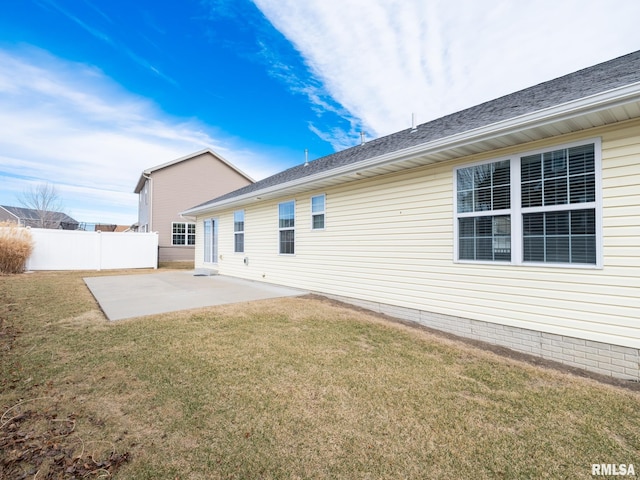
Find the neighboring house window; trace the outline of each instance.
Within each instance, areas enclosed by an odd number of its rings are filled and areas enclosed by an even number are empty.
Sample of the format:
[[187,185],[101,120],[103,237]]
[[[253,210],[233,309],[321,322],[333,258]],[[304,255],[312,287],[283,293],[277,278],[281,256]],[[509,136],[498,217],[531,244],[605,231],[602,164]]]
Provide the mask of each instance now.
[[234,213],[234,252],[239,253],[244,253],[244,210],[240,210],[235,212]]
[[295,201],[287,201],[279,204],[279,254],[295,254]]
[[598,228],[597,186],[600,161],[600,142],[550,149],[505,160],[456,169],[456,206],[457,260],[504,261],[516,264],[527,263],[590,265],[598,265]]
[[172,225],[172,245],[176,246],[183,245],[195,245],[195,223],[189,223],[173,222]]
[[325,195],[324,194],[311,197],[311,211],[312,229],[325,229]]

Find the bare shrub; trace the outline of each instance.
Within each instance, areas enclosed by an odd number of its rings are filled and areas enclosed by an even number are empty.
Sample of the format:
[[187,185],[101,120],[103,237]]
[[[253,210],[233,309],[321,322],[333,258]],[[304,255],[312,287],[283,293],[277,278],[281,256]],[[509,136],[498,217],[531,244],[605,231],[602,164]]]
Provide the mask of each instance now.
[[26,262],[33,250],[33,240],[29,229],[19,226],[12,222],[0,222],[0,274],[14,274],[23,272],[25,267]]
[[25,190],[22,195],[18,198],[21,204],[26,208],[35,211],[36,217],[35,224],[27,224],[33,227],[42,228],[51,228],[55,229],[59,228],[63,219],[62,204],[56,188],[53,184],[46,183],[33,186],[28,190]]

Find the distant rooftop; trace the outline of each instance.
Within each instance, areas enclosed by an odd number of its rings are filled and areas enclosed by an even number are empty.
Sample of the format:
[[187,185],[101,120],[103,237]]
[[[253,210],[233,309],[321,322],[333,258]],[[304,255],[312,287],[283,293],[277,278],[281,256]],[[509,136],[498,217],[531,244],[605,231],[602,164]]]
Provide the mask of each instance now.
[[77,229],[79,222],[63,212],[51,211],[42,212],[35,209],[2,205],[0,207],[8,212],[18,220],[20,224],[36,228],[48,228]]

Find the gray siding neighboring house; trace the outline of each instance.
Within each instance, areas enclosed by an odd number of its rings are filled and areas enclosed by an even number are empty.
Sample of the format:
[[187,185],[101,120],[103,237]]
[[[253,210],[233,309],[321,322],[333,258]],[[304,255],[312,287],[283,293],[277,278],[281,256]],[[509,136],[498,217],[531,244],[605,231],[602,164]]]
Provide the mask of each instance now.
[[36,228],[61,229],[68,230],[76,230],[79,226],[79,222],[63,212],[49,211],[42,212],[37,210],[27,208],[8,206],[0,206],[0,221],[9,221],[17,223],[18,225]]
[[221,195],[253,183],[255,181],[212,150],[205,149],[154,167],[143,170],[133,192],[139,195],[138,208],[138,232],[159,232],[159,262],[180,261],[192,261],[194,257],[195,235],[195,222],[191,219],[181,216],[180,212],[193,205],[204,201],[211,197],[212,192],[216,195]]
[[481,340],[604,374],[640,382],[640,55],[639,51],[348,149],[287,170],[182,212],[197,217],[196,267],[216,268],[220,274],[298,287],[458,335]]

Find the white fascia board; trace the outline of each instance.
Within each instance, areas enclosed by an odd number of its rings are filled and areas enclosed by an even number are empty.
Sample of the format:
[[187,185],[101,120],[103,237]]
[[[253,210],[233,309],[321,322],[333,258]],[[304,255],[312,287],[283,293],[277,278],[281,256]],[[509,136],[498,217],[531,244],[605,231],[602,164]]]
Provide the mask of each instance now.
[[640,101],[640,81],[636,83],[533,112],[439,139],[392,152],[294,180],[244,194],[184,211],[181,215],[198,215],[224,208],[242,205],[259,197],[277,192],[286,195],[289,189],[305,185],[311,185],[322,180],[351,175],[359,171],[395,163],[409,158],[437,153],[447,150],[460,147],[535,128],[604,110],[635,101]]

